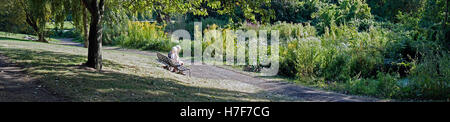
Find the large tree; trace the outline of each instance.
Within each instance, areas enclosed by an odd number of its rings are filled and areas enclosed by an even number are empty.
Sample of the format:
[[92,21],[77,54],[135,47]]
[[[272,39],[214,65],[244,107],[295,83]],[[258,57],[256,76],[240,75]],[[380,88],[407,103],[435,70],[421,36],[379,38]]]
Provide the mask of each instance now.
[[100,70],[102,69],[102,54],[101,50],[102,44],[102,19],[104,14],[105,6],[105,1],[103,0],[82,0],[82,2],[84,6],[89,12],[91,16],[90,26],[89,33],[88,57],[88,60],[85,64],[86,66],[94,68]]

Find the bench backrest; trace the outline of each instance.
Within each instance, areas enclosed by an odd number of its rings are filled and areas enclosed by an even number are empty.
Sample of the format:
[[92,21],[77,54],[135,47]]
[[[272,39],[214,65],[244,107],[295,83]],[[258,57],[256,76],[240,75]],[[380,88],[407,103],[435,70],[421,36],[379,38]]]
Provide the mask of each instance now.
[[167,56],[163,55],[162,54],[158,52],[157,55],[159,61],[166,64],[167,65],[174,67],[181,65],[180,64],[176,62],[172,59],[168,58]]
[[191,74],[190,69],[187,68],[181,65],[177,62],[172,59],[171,59],[166,56],[161,54],[162,53],[157,52],[158,61],[160,61],[160,62],[170,66],[175,67],[179,70],[181,71],[185,71],[189,70],[189,78]]

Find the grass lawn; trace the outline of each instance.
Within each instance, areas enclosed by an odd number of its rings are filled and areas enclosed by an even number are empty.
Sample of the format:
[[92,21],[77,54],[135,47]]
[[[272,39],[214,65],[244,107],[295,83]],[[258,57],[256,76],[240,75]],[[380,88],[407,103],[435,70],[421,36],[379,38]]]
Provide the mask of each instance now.
[[[27,40],[23,38],[27,36],[33,37],[37,39],[38,37],[34,35],[21,34],[17,33],[12,33],[0,31],[0,40],[8,40],[21,41],[25,41],[33,43],[36,43],[31,40]],[[54,43],[59,42],[59,40],[52,38],[50,38],[46,37],[45,40],[46,38],[49,42]]]
[[[235,81],[211,80],[192,78],[171,73],[161,68],[155,62],[156,57],[151,57],[112,50],[103,50],[104,64],[104,70],[99,72],[80,66],[80,64],[86,61],[87,49],[85,48],[43,43],[33,42],[22,39],[24,35],[17,34],[0,38],[0,54],[8,57],[12,62],[24,67],[27,74],[34,78],[38,79],[38,83],[41,84],[49,90],[72,101],[164,101],[168,102],[173,101],[272,101],[289,101],[289,99],[282,96],[271,95],[255,87],[244,84],[240,84]],[[222,85],[227,83],[236,85]]]

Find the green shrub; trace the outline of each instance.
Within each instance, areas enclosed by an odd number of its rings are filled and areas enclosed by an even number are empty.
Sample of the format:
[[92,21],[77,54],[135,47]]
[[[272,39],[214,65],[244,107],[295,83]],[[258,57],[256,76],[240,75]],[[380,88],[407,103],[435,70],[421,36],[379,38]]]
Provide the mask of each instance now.
[[[426,1],[424,0],[368,0],[367,3],[370,6],[372,14],[382,17],[389,20],[394,20],[396,15],[400,12],[407,13],[409,13],[417,11],[423,5],[423,1]],[[432,0],[434,1],[436,0]]]
[[159,26],[155,23],[145,22],[133,22],[129,21],[128,26],[127,35],[122,37],[123,36],[119,36],[119,39],[124,39],[120,41],[120,45],[126,47],[130,48],[134,48],[146,50],[153,50],[168,51],[172,48],[171,47],[175,45],[175,43],[170,40],[167,36],[167,35],[164,31],[163,26]]
[[272,0],[270,8],[274,10],[275,12],[275,19],[271,22],[276,22],[280,21],[285,22],[302,23],[311,21],[312,19],[311,15],[318,10],[321,3],[323,3],[318,0],[303,0],[299,1],[299,0],[294,1],[284,0]]
[[394,76],[390,74],[387,74],[379,72],[377,75],[378,84],[377,91],[378,96],[377,94],[376,96],[387,98],[391,98],[395,97],[400,94],[400,89],[399,82],[398,83],[399,76],[398,75],[394,75]]
[[379,83],[379,81],[371,79],[357,79],[353,80],[350,80],[344,84],[344,88],[339,90],[344,91],[344,93],[355,94],[362,94],[367,95],[376,96],[379,92],[377,88]]
[[355,20],[351,20],[348,24],[357,28],[358,28],[359,31],[367,31],[371,28],[374,27],[376,22],[372,19],[353,19]]
[[[316,43],[312,41],[318,41],[318,39],[316,39],[316,29],[308,24],[302,25],[304,24],[291,24],[283,22],[270,26],[266,26],[260,27],[261,29],[272,30],[279,30],[280,36],[280,70],[279,74],[285,76],[294,77],[299,74],[298,73],[297,66],[299,59],[299,54],[305,54],[301,52],[304,50],[298,50],[300,45],[301,46],[311,46],[309,45],[305,45],[301,44],[302,42],[303,41]],[[306,61],[304,60],[299,60],[302,61]]]
[[401,94],[400,87],[398,80],[399,76],[397,75],[386,74],[382,72],[378,72],[375,78],[370,78],[366,79],[360,78],[349,80],[348,82],[344,83],[344,89],[340,89],[338,90],[345,91],[351,94],[368,95],[375,96],[383,98],[394,98],[398,95]]
[[321,76],[325,78],[325,80],[333,82],[343,82],[347,81],[351,78],[350,71],[349,61],[351,57],[351,56],[346,53],[338,52],[340,51],[332,48],[330,48],[324,50],[323,62],[321,62],[320,70],[318,71],[320,75]]
[[300,77],[313,77],[317,76],[315,74],[317,70],[319,64],[320,64],[322,55],[321,54],[323,51],[320,41],[316,38],[311,38],[309,39],[303,39],[299,40],[298,46],[296,48],[295,53],[297,57],[296,58],[296,69],[298,73],[297,76]]
[[110,24],[104,24],[103,29],[103,33],[102,44],[107,45],[119,45],[121,41],[123,41],[127,35],[128,27],[128,25],[127,24],[119,23],[115,23],[114,25]]
[[444,52],[428,52],[422,60],[416,61],[414,63],[414,67],[412,67],[411,71],[409,87],[411,87],[407,93],[409,98],[424,99],[449,99],[450,97],[450,61],[449,52],[442,51]]
[[[323,53],[324,53],[323,63],[321,63],[322,68],[321,69],[323,76],[326,76],[326,79],[331,80],[348,80],[348,78],[358,75],[362,77],[368,77],[376,75],[376,71],[383,65],[384,54],[385,48],[388,43],[388,39],[387,34],[382,31],[386,30],[375,28],[371,29],[367,32],[358,32],[356,28],[344,25],[339,27],[333,26],[330,29],[326,29],[325,33],[322,37],[322,45],[325,49]],[[329,72],[333,72],[333,70],[338,70],[336,71],[342,75],[340,75],[333,73],[327,73]],[[347,76],[341,76],[343,75],[349,75]]]
[[372,19],[373,17],[367,4],[362,0],[341,0],[337,2],[339,3],[334,4],[330,3],[324,3],[320,9],[316,12],[312,14],[312,16],[315,20],[314,21],[315,26],[317,26],[320,33],[323,33],[325,27],[329,27],[333,24],[335,23],[338,25],[349,23],[350,21],[354,21]]

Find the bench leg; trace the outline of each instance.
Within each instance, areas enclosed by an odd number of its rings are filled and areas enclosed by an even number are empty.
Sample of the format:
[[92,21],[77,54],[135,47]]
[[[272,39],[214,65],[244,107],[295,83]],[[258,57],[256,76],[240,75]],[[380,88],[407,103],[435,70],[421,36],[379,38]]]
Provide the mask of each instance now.
[[163,67],[163,68],[172,72],[173,72],[175,68],[170,66],[166,66],[168,65],[164,66]]

